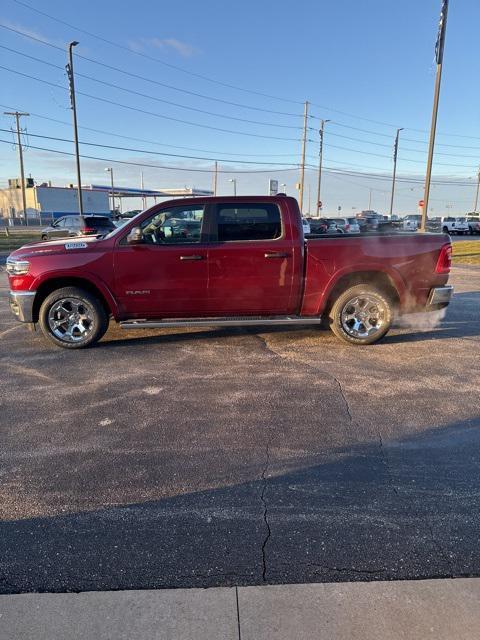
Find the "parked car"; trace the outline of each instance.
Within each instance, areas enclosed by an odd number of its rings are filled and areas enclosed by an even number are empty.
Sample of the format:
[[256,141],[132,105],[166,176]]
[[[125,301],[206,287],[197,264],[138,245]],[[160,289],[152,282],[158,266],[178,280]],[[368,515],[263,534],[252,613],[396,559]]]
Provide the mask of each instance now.
[[470,235],[480,234],[480,214],[477,213],[467,214],[466,218]]
[[311,232],[311,227],[310,223],[308,219],[304,217],[302,217],[302,224],[304,235],[310,234]]
[[421,224],[422,216],[417,214],[411,214],[413,215],[408,215],[403,218],[403,230],[408,231],[417,231]]
[[345,223],[344,227],[344,231],[347,233],[360,233],[360,226],[358,223],[357,219],[354,217],[344,218]]
[[112,220],[109,216],[93,215],[70,215],[64,216],[52,222],[52,224],[42,229],[41,235],[42,240],[48,240],[54,238],[82,236],[83,235],[105,235],[116,228]]
[[456,217],[446,216],[441,218],[441,226],[444,233],[463,235],[469,232],[469,226],[467,221],[465,217]]
[[326,234],[329,227],[329,223],[328,219],[324,218],[312,218],[308,218],[311,229],[311,234]]
[[[382,234],[381,243],[375,237],[345,234],[334,238],[327,235],[305,239],[297,200],[288,196],[242,197],[199,197],[158,204],[105,236],[32,243],[16,250],[7,259],[11,309],[17,319],[35,328],[38,322],[44,335],[56,345],[67,348],[85,347],[98,341],[106,332],[110,317],[124,329],[271,324],[319,326],[326,319],[335,334],[348,343],[362,345],[375,343],[388,333],[396,314],[431,311],[448,305],[453,288],[447,285],[451,260],[451,243],[444,235],[420,234],[407,238],[397,234]],[[198,234],[164,234],[165,225],[179,219],[196,220],[200,225]]]

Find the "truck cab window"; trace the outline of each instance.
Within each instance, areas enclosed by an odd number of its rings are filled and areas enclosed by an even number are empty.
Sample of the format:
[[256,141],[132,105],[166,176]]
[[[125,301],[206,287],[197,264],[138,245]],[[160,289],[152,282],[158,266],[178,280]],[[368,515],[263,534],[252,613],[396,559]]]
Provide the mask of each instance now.
[[162,210],[142,223],[143,241],[148,244],[187,244],[200,243],[204,210],[204,206],[193,206],[185,207],[179,206],[166,210]]
[[228,241],[271,240],[279,238],[282,233],[280,211],[276,205],[268,203],[260,205],[251,205],[247,204],[227,205],[219,205],[217,212],[218,241]]

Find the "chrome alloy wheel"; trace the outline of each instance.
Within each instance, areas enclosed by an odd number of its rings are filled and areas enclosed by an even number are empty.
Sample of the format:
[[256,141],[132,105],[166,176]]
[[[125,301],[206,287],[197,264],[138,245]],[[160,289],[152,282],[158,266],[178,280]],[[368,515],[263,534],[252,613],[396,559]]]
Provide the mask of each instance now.
[[48,326],[53,335],[60,340],[71,343],[78,343],[83,341],[89,336],[93,329],[95,314],[93,308],[87,303],[80,299],[69,297],[57,301],[51,307],[48,313]]
[[383,301],[372,294],[358,295],[348,301],[344,306],[341,313],[341,324],[344,331],[349,335],[355,338],[363,339],[371,336],[380,331],[383,327],[386,320],[386,310]]

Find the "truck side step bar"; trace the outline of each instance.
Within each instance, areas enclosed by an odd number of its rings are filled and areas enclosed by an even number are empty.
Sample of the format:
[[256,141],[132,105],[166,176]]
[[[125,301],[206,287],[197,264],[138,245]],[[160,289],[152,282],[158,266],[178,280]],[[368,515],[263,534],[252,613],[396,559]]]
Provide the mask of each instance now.
[[120,322],[120,327],[124,329],[150,329],[180,327],[244,326],[267,325],[319,325],[322,320],[320,317],[310,318],[294,316],[258,317],[246,316],[248,317],[222,317],[202,318],[168,319],[156,321],[146,320],[132,320]]

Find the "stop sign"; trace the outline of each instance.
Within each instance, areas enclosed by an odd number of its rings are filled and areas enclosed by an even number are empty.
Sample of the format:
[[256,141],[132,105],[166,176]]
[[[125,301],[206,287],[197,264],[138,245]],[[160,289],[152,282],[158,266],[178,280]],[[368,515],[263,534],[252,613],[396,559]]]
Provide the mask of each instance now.
[[418,205],[418,206],[423,208],[425,203],[423,199],[421,200],[419,200]]

